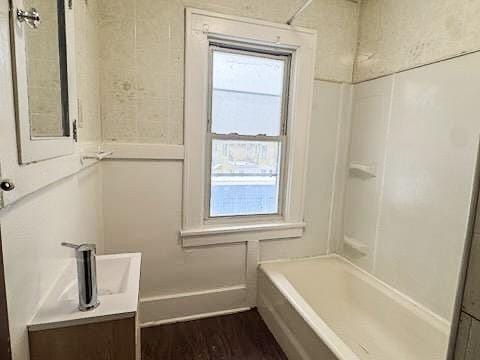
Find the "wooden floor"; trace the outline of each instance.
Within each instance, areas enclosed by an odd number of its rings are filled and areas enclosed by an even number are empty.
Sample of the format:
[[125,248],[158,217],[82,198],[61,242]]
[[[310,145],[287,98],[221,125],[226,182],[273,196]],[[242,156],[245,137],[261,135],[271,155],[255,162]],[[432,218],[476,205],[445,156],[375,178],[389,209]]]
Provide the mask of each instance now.
[[282,360],[287,358],[268,329],[256,310],[246,312],[186,322],[156,326],[142,329],[141,337],[142,347],[142,360],[257,360]]

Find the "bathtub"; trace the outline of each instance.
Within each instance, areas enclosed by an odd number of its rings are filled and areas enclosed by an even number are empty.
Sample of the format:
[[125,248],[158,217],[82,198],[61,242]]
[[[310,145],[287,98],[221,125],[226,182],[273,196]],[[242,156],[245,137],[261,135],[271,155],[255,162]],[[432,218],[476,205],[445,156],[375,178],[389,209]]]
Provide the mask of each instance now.
[[336,255],[298,260],[264,263],[260,267],[258,282],[258,310],[290,360],[302,359],[321,360],[339,359],[352,360],[366,359],[373,360],[425,360],[446,359],[449,330],[449,323],[341,257]]

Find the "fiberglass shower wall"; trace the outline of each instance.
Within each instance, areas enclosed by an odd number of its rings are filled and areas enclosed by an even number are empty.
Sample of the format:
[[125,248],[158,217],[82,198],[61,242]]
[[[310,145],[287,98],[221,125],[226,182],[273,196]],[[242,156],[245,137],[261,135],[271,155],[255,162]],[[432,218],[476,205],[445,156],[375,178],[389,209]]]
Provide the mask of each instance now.
[[478,96],[480,92],[480,54],[472,54],[355,85],[353,104],[349,170],[346,185],[343,253],[352,261],[448,321],[452,318],[455,295],[466,235],[480,130]]

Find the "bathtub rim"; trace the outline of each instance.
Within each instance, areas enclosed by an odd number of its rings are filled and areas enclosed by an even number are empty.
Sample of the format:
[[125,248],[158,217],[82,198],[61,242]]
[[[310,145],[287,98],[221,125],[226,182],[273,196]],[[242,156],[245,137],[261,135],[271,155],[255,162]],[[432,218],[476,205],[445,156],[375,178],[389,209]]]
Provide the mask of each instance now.
[[314,332],[325,344],[331,350],[334,355],[343,360],[358,360],[360,359],[351,349],[330,327],[313,309],[289,281],[281,271],[274,269],[268,269],[268,265],[272,265],[286,263],[305,262],[324,259],[334,259],[345,265],[350,266],[352,271],[356,272],[367,282],[400,304],[406,306],[417,314],[421,318],[443,333],[447,339],[451,328],[450,322],[414,300],[407,295],[394,288],[339,254],[329,254],[310,257],[262,261],[259,263],[259,268],[278,290],[287,300],[295,310]]

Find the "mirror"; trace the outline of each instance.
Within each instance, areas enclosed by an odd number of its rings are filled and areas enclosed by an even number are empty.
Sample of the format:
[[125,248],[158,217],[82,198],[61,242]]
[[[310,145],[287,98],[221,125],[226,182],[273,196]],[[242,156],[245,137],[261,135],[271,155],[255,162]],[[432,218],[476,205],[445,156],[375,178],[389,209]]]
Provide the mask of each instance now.
[[39,23],[34,23],[35,19],[26,19],[25,34],[25,44],[29,114],[32,138],[41,137],[55,137],[68,135],[68,95],[66,91],[68,87],[66,75],[65,26],[65,12],[63,6],[63,1],[41,0],[29,0],[24,2],[25,11],[31,13],[26,15],[37,16]]
[[20,163],[25,164],[73,153],[72,116],[76,108],[72,107],[75,102],[74,85],[74,68],[69,66],[73,61],[74,44],[69,42],[73,39],[73,10],[68,7],[67,0],[11,0],[12,61],[15,72],[14,78]]

